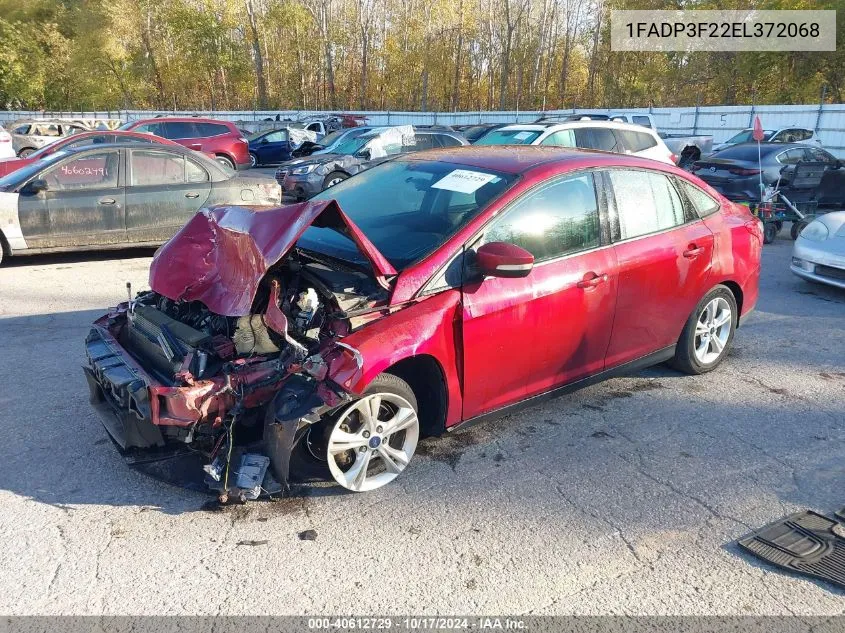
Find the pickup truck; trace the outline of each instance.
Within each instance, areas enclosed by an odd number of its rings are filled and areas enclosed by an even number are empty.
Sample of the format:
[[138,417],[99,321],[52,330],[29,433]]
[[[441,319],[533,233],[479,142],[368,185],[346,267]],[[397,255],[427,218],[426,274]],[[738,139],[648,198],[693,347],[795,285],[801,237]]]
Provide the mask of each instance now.
[[713,150],[713,137],[710,135],[695,135],[671,134],[660,131],[659,135],[666,145],[678,158],[678,164],[681,168],[686,169],[690,168],[694,162],[698,160],[703,156],[709,155]]

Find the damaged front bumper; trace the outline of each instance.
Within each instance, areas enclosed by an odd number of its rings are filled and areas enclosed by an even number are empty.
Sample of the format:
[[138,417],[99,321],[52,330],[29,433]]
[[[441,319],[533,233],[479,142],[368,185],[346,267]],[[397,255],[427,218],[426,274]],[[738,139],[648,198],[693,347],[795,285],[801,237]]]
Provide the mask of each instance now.
[[[357,351],[341,343],[335,343],[320,354],[300,363],[284,366],[280,358],[238,359],[227,371],[207,379],[196,379],[186,372],[179,374],[175,384],[168,384],[143,367],[113,334],[115,324],[126,318],[120,310],[103,317],[94,324],[86,339],[87,364],[82,367],[89,387],[91,403],[128,465],[169,483],[197,490],[214,491],[224,498],[233,494],[255,499],[255,489],[270,494],[288,491],[290,454],[305,428],[319,421],[323,415],[350,399],[348,389],[360,379],[363,363]],[[255,463],[256,457],[268,453],[264,436],[247,444],[235,446],[235,423],[245,412],[251,412],[253,419],[264,420],[264,430],[276,424],[274,450],[270,451],[267,473],[263,480],[245,490],[238,464]],[[206,450],[196,448],[200,435],[214,449]],[[221,462],[228,477],[219,477]]]

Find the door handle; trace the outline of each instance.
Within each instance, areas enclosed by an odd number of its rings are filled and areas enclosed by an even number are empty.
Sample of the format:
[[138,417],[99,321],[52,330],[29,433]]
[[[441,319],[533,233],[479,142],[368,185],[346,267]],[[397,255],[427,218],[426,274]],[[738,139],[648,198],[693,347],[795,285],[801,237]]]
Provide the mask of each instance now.
[[112,198],[103,198],[98,201],[98,204],[103,205],[112,205],[116,204],[116,200]]
[[199,197],[199,195],[200,194],[191,192],[185,194],[185,197],[190,199],[194,199]]
[[582,280],[577,283],[577,287],[585,289],[595,287],[602,283],[606,282],[608,279],[608,274],[597,275],[594,273],[587,273]]
[[697,248],[695,244],[691,244],[689,248],[682,253],[685,258],[691,259],[695,258],[705,251],[703,247],[698,247]]
[[190,144],[188,147],[193,150],[201,150],[202,145],[200,144]]

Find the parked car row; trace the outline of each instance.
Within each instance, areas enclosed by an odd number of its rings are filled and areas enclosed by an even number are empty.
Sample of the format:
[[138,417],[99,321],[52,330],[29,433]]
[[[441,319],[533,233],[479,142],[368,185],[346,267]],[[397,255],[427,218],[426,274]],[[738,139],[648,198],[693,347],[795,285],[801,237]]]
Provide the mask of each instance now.
[[59,149],[0,178],[0,262],[3,256],[61,250],[123,247],[131,245],[158,245],[167,240],[202,207],[220,205],[277,206],[282,198],[278,184],[268,179],[235,173],[205,155],[164,139],[159,142],[125,142],[117,135],[116,142],[89,144],[70,149]]

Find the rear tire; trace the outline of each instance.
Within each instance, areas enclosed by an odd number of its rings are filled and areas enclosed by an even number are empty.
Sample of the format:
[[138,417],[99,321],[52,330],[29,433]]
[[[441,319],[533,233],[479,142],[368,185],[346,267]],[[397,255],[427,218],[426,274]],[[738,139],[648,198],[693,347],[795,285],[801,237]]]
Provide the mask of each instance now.
[[335,171],[328,174],[324,180],[323,185],[323,190],[333,186],[347,179],[349,176],[343,172]]
[[258,159],[256,154],[252,152],[249,152],[250,164],[251,167],[254,168],[258,165]]
[[236,172],[236,167],[233,161],[227,157],[222,155],[218,155],[214,158],[218,163]]
[[34,148],[22,148],[18,153],[18,157],[21,158],[26,158],[32,154],[36,151]]
[[733,294],[726,286],[717,285],[700,301],[685,325],[677,344],[674,358],[670,361],[670,365],[679,371],[692,375],[699,375],[713,370],[725,359],[731,347],[739,316],[736,301]]

